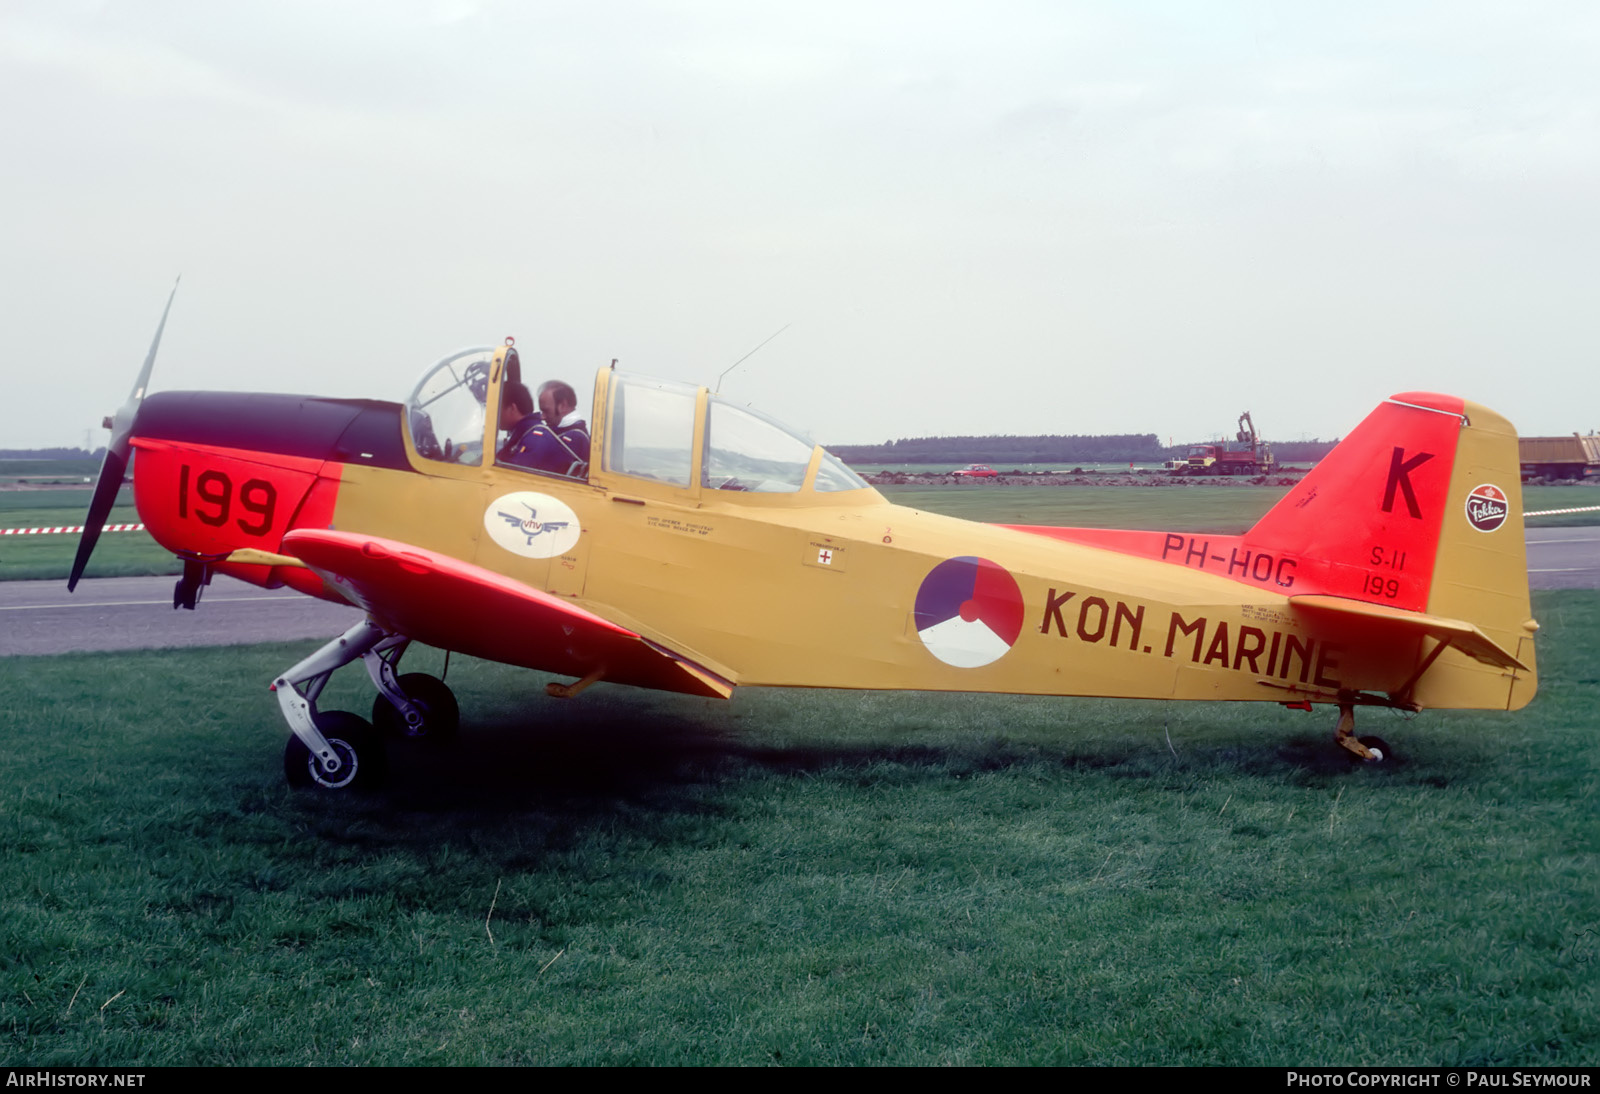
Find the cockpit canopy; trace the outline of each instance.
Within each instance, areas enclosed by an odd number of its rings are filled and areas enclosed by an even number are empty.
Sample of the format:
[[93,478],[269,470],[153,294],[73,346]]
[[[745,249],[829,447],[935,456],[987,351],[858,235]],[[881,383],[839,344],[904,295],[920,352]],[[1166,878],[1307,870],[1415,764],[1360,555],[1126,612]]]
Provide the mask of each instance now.
[[[594,414],[575,413],[591,422],[595,471],[587,476],[592,483],[615,474],[690,491],[709,490],[771,494],[865,490],[869,485],[833,455],[767,416],[692,385],[641,376],[606,367],[596,379]],[[485,450],[497,451],[503,438],[497,429],[505,382],[522,379],[515,349],[510,344],[500,347],[475,347],[454,352],[427,370],[406,403],[406,422],[417,455],[427,461],[473,467],[483,466]],[[522,473],[549,474],[535,469],[514,467]]]
[[[609,374],[604,466],[607,471],[687,488],[694,484],[695,465],[699,465],[699,486],[708,489],[759,493],[834,492],[867,488],[865,481],[825,450],[767,416],[707,392],[705,388],[613,371]],[[697,411],[703,400],[705,408],[703,430],[697,431]]]
[[407,423],[417,453],[426,459],[472,466],[482,465],[487,401],[495,356],[500,351],[494,347],[473,347],[458,351],[439,362],[426,372],[413,390],[407,402]]

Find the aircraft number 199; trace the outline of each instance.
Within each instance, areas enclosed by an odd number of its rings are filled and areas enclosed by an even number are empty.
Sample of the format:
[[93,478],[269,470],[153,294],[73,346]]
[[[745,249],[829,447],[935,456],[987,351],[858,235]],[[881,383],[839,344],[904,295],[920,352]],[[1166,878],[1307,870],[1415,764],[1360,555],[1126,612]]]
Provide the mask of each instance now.
[[[195,517],[203,523],[215,527],[224,526],[230,518],[235,497],[234,485],[229,475],[214,469],[204,470],[193,478],[192,490],[194,497],[191,503],[191,467],[183,463],[180,470],[178,489],[178,510],[180,518],[187,520],[192,503]],[[237,490],[237,504],[247,513],[259,518],[257,522],[250,522],[241,516],[236,522],[241,531],[254,536],[263,535],[272,527],[277,497],[275,488],[270,482],[254,478],[245,481]]]
[[1395,579],[1382,577],[1381,575],[1371,574],[1364,579],[1364,592],[1369,595],[1380,596],[1390,599],[1397,597],[1400,590],[1399,584]]
[[[1376,545],[1371,548],[1369,559],[1371,566],[1397,572],[1403,572],[1406,567],[1406,551]],[[1398,581],[1372,572],[1364,578],[1363,590],[1366,595],[1379,596],[1389,599],[1397,598],[1400,588]]]

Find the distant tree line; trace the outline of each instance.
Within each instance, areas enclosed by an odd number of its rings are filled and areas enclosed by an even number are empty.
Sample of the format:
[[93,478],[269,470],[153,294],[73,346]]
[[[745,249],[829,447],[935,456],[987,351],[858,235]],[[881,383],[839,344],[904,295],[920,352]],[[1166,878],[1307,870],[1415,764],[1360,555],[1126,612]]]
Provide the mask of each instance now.
[[[957,436],[907,438],[887,441],[880,445],[843,445],[830,447],[830,451],[848,463],[981,463],[985,464],[1159,462],[1185,454],[1191,445],[1162,446],[1155,434],[1120,434],[1112,435]],[[1308,463],[1323,458],[1338,441],[1315,440],[1294,442],[1269,442],[1279,463]]]
[[1097,436],[1075,435],[918,437],[889,441],[881,445],[843,445],[829,449],[846,462],[875,463],[928,463],[951,462],[1014,463],[1158,461],[1167,457],[1155,434]]
[[98,458],[104,451],[104,447],[93,452],[79,447],[57,447],[37,449],[0,449],[0,459],[71,460]]

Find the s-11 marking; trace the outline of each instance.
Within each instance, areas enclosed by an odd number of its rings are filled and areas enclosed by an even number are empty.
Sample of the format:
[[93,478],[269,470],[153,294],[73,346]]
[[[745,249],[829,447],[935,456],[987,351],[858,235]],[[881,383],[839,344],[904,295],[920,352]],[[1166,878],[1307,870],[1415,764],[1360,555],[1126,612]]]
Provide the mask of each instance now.
[[1376,568],[1386,569],[1398,572],[1406,569],[1407,551],[1375,545],[1371,548],[1369,557],[1371,565]]

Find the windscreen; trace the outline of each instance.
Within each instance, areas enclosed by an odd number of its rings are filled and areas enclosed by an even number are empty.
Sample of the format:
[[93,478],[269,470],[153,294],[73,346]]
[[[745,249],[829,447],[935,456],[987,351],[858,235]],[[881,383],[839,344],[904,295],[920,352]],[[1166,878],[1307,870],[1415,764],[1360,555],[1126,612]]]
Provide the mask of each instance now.
[[482,464],[485,407],[494,349],[490,347],[475,347],[452,354],[431,368],[418,383],[407,403],[407,421],[414,445],[420,455],[431,460],[474,466]]

